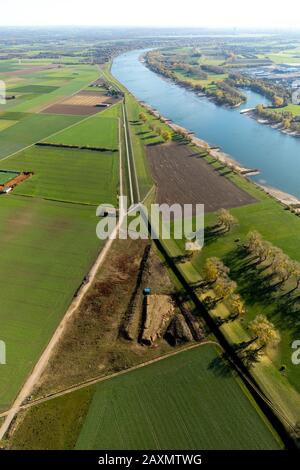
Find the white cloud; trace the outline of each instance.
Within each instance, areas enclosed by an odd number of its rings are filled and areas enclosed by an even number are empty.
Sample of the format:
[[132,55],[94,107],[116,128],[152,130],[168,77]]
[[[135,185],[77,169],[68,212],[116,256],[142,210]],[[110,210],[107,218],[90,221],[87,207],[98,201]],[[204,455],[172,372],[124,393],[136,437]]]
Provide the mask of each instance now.
[[300,27],[299,22],[300,4],[299,0],[286,0],[280,3],[273,0],[252,0],[246,2],[242,0],[187,0],[183,1],[175,0],[151,0],[147,2],[140,0],[89,0],[85,2],[81,0],[14,0],[8,1],[2,0],[0,10],[0,22],[2,26],[11,25],[94,25],[109,26],[113,25],[162,26],[201,26],[249,27],[269,27],[296,28]]

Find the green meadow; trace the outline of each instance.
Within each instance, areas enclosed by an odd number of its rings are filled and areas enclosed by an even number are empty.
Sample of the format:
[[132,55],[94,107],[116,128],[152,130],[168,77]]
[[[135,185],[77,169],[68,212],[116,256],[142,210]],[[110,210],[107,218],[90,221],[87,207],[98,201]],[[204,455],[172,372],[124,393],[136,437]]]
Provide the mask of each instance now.
[[3,248],[0,254],[0,289],[1,305],[0,310],[1,338],[7,345],[7,364],[0,367],[0,410],[8,408],[30,371],[34,366],[70,303],[74,294],[91,266],[101,246],[101,242],[97,238],[95,232],[97,222],[94,207],[54,202],[36,198],[14,196],[2,196],[0,200],[0,216],[1,224],[0,243]]
[[144,367],[121,375],[98,384],[49,401],[30,409],[14,436],[11,444],[12,448],[43,449],[116,449],[120,450],[143,449],[186,449],[190,450],[205,449],[281,449],[281,442],[239,381],[212,345],[204,345],[195,349],[181,353]]
[[12,169],[18,171],[31,171],[33,175],[15,188],[14,194],[46,198],[79,203],[92,204],[109,203],[116,204],[119,176],[119,157],[118,152],[106,152],[39,146],[34,146],[13,156],[8,160],[0,161],[0,169]]
[[67,116],[62,116],[43,114],[17,113],[16,112],[4,112],[0,118],[0,129],[2,120],[17,120],[18,122],[0,132],[0,160],[5,157],[47,137],[48,136],[80,121],[83,117],[69,115]]
[[79,124],[57,134],[51,138],[46,140],[46,142],[60,144],[104,148],[112,150],[118,148],[118,119],[111,117],[106,117],[101,113],[91,117],[79,123]]

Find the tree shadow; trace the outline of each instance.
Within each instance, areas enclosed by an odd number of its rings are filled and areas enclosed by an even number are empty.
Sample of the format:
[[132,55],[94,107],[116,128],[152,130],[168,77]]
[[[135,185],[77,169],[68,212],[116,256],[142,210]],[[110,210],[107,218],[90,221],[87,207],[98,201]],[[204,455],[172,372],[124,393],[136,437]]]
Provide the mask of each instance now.
[[209,364],[207,369],[211,371],[218,377],[230,377],[232,374],[232,369],[226,360],[226,355],[223,354],[222,356],[218,356],[213,359]]

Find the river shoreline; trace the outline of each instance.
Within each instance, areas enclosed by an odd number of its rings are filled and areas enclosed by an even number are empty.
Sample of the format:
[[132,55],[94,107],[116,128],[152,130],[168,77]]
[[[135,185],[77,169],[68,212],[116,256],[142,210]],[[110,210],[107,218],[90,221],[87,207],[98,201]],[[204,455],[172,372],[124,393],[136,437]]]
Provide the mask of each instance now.
[[235,110],[222,106],[217,105],[206,97],[201,100],[200,94],[177,85],[174,81],[163,77],[159,74],[152,72],[140,58],[145,51],[132,51],[115,60],[112,68],[115,75],[139,100],[150,104],[154,109],[158,110],[157,114],[170,118],[173,122],[167,122],[192,131],[188,133],[188,139],[199,137],[198,145],[209,147],[214,157],[236,167],[239,174],[243,173],[243,168],[259,170],[260,175],[249,178],[254,184],[259,183],[273,188],[277,188],[300,199],[299,179],[300,165],[299,155],[300,147],[299,139],[292,139],[287,135],[281,132],[273,132],[272,127],[268,125],[260,126],[256,119],[245,119],[242,115],[246,108],[254,110],[258,102],[268,106],[268,102],[255,92],[247,90],[247,105]]
[[259,169],[252,169],[243,167],[240,163],[224,152],[220,148],[212,147],[209,143],[194,135],[194,133],[187,129],[175,123],[171,120],[165,117],[158,111],[150,105],[141,100],[137,100],[143,107],[159,119],[163,120],[175,133],[183,133],[190,137],[190,143],[201,149],[205,149],[210,156],[223,164],[243,177],[262,190],[267,194],[285,206],[294,210],[297,215],[300,215],[300,199],[290,194],[275,188],[257,183],[248,177],[260,174]]
[[284,134],[291,136],[291,137],[300,138],[300,132],[294,131],[288,129],[284,129],[281,123],[275,123],[267,119],[260,118],[256,113],[254,108],[253,108],[246,110],[242,110],[244,111],[240,113],[246,115],[260,124],[267,125],[272,128],[272,129],[277,130]]
[[[159,74],[163,78],[171,81],[177,85],[196,94],[196,95],[200,97],[204,97],[209,100],[213,102],[217,105],[227,107],[230,109],[236,109],[243,105],[245,101],[242,101],[236,104],[231,106],[225,103],[220,103],[212,96],[208,95],[203,91],[198,91],[193,88],[189,83],[182,81],[178,81],[172,78],[167,77],[158,71],[152,68],[148,62],[146,57],[147,53],[141,56],[140,60],[151,72]],[[267,119],[263,119],[256,115],[255,108],[250,108],[241,112],[241,114],[245,114],[251,118],[255,120],[260,124],[264,124],[269,126],[272,128],[292,137],[300,138],[300,132],[294,131],[288,129],[284,129],[280,123],[275,123]]]

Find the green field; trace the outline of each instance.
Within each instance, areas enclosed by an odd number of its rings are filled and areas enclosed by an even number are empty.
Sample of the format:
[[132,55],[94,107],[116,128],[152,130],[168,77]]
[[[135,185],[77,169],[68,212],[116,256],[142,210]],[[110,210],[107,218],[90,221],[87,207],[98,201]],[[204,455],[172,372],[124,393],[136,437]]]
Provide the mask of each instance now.
[[[213,256],[221,258],[230,269],[230,276],[237,282],[238,290],[246,304],[246,314],[240,319],[225,323],[221,328],[230,343],[235,344],[251,339],[246,325],[258,314],[264,313],[280,332],[281,340],[275,351],[271,351],[270,356],[255,365],[251,370],[255,377],[266,392],[281,408],[290,421],[294,423],[298,422],[300,417],[300,370],[298,366],[292,364],[291,357],[291,343],[299,336],[299,318],[298,311],[288,304],[286,297],[281,289],[276,293],[263,288],[264,274],[254,267],[246,269],[244,259],[238,249],[238,240],[243,241],[251,230],[258,230],[264,238],[280,248],[293,259],[300,261],[300,244],[299,240],[300,224],[300,219],[246,180],[232,173],[228,176],[238,185],[257,198],[258,203],[230,210],[239,222],[229,233],[220,236],[207,238],[203,249],[200,254],[195,255],[191,262],[183,264],[181,268],[189,282],[198,282],[206,259]],[[171,256],[179,256],[184,253],[184,242],[176,240],[176,244],[172,241],[166,243]],[[229,313],[226,303],[221,302],[212,314],[226,317]],[[216,222],[216,214],[210,213],[205,216],[206,228],[213,226]],[[215,168],[221,168],[220,163],[214,163]],[[284,375],[279,371],[284,365]],[[293,282],[287,289],[294,287]]]
[[300,105],[298,105],[290,103],[286,106],[281,108],[274,108],[275,111],[280,113],[285,112],[289,112],[293,114],[293,116],[300,116]]
[[13,156],[8,160],[0,161],[0,169],[12,169],[18,171],[29,171],[35,174],[15,188],[14,194],[33,196],[79,203],[95,204],[106,203],[116,204],[119,176],[119,159],[118,152],[106,152],[38,146],[34,146]]
[[[281,332],[281,340],[277,354],[272,359],[278,370],[282,365],[286,366],[285,376],[296,388],[300,393],[300,368],[292,364],[290,359],[291,353],[291,344],[293,340],[298,338],[298,329],[299,321],[295,312],[293,323],[289,320],[292,313],[279,299],[274,295],[270,298],[267,292],[259,294],[255,283],[258,273],[253,278],[249,276],[250,272],[241,274],[240,270],[243,260],[239,257],[235,240],[239,238],[244,239],[251,230],[256,229],[268,240],[281,249],[293,259],[300,261],[300,243],[299,239],[300,227],[300,219],[290,212],[285,210],[276,202],[270,198],[259,194],[263,199],[260,203],[238,208],[231,211],[240,223],[231,232],[224,236],[217,237],[205,244],[202,254],[195,257],[193,264],[197,271],[201,272],[202,267],[207,257],[216,256],[222,258],[231,269],[231,275],[238,283],[238,289],[247,303],[247,314],[245,320],[246,324],[263,311]],[[206,214],[206,226],[212,226],[216,219],[215,214]],[[232,328],[236,328],[233,323]]]
[[58,87],[54,86],[48,86],[40,85],[34,84],[36,85],[27,85],[18,87],[10,88],[9,91],[11,92],[24,93],[41,94],[50,93],[58,89]]
[[18,172],[5,171],[1,171],[0,169],[0,185],[2,185],[9,181],[15,177],[17,176]]
[[113,117],[106,117],[101,113],[85,120],[77,125],[65,131],[60,132],[51,138],[45,140],[48,142],[59,144],[95,147],[99,148],[114,149],[118,149],[118,120]]
[[76,449],[234,449],[277,449],[279,445],[254,405],[243,392],[240,385],[212,346],[207,345],[177,355],[98,385],[77,443]]
[[[62,116],[42,114],[37,114],[9,112],[4,112],[3,117],[8,120],[11,113],[11,120],[19,120],[16,124],[4,130],[0,134],[0,159],[20,150],[59,131],[64,128],[74,124],[80,121],[83,117],[70,115],[68,116]],[[21,116],[21,120],[15,119],[15,116]],[[0,126],[2,120],[0,115]]]
[[[28,101],[18,103],[18,99],[12,108],[14,111],[31,112],[38,112],[48,105],[73,94],[84,88],[97,79],[99,74],[98,71],[97,66],[93,65],[67,65],[62,68],[42,71],[30,74],[24,74],[25,82],[22,82],[22,86],[27,87],[26,91],[30,94],[30,89],[36,92],[36,97]],[[53,88],[54,82],[49,85],[49,76],[50,78],[62,80],[61,85]],[[46,92],[45,93],[41,87],[45,87]]]
[[[0,195],[0,214],[1,226],[0,241],[2,248],[0,255],[1,340],[5,341],[7,349],[7,364],[0,368],[0,410],[7,409],[34,366],[100,251],[102,244],[96,236],[97,219],[94,206],[90,207],[85,204],[116,203],[119,177],[119,152],[100,152],[35,146],[34,144],[67,129],[83,120],[84,116],[40,114],[35,113],[47,104],[69,95],[86,86],[98,77],[97,67],[88,65],[73,65],[56,69],[20,74],[18,78],[8,76],[9,90],[25,94],[10,102],[0,113],[0,168],[4,170],[33,172],[32,176],[15,188],[9,196]],[[103,118],[87,137],[85,142],[88,146],[96,131],[104,133],[107,139],[117,148],[117,121]],[[0,171],[0,182],[12,176]],[[6,63],[6,69],[16,69],[18,64]],[[113,126],[111,134],[106,133]],[[33,61],[33,65],[37,65],[39,61]],[[29,62],[21,66],[28,66]]]
[[23,383],[26,377],[36,362],[70,303],[75,292],[94,260],[101,245],[95,234],[97,221],[94,208],[72,204],[63,204],[35,198],[27,198],[14,196],[2,196],[0,200],[0,218],[1,222],[0,243],[3,248],[0,254],[0,288],[1,306],[0,310],[1,338],[7,345],[7,364],[0,367],[0,409],[7,408]]
[[283,447],[280,440],[239,381],[220,357],[214,346],[204,345],[195,349],[181,353],[158,362],[103,382],[46,402],[30,409],[14,434],[11,447],[15,449],[110,449],[128,450],[135,449],[276,449]]
[[0,132],[14,125],[18,121],[10,120],[1,119],[0,122]]

